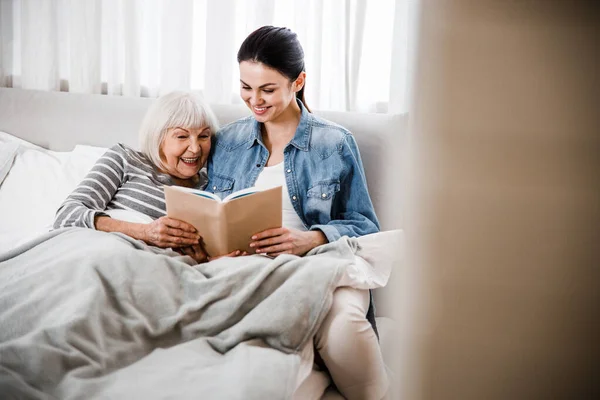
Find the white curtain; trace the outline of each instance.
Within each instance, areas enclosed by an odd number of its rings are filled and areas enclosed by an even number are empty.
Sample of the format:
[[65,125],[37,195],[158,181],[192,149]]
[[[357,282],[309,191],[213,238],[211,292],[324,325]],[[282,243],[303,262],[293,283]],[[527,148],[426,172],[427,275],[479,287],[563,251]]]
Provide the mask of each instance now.
[[226,104],[239,102],[239,81],[236,53],[243,39],[256,28],[268,24],[288,27],[297,33],[305,51],[307,76],[306,99],[311,108],[325,110],[348,110],[401,113],[406,111],[409,88],[409,68],[412,51],[413,12],[416,0],[145,0],[0,0],[0,86],[128,96],[156,96],[174,89],[188,89],[201,91],[209,102]]

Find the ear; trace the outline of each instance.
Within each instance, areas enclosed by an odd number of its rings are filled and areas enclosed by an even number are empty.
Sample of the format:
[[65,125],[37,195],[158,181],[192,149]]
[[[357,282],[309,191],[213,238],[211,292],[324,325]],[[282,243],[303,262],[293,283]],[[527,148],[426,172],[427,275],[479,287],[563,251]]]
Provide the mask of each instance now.
[[301,90],[305,84],[306,72],[302,71],[293,83],[293,88],[294,92],[297,92]]

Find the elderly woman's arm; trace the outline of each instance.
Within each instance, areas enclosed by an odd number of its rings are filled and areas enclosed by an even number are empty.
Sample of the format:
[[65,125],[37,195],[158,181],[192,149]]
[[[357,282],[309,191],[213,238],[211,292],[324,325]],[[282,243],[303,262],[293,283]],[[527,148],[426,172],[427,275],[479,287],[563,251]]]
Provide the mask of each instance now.
[[125,180],[126,164],[136,162],[133,158],[128,161],[127,149],[120,145],[116,145],[110,149],[101,157],[83,180],[67,198],[57,212],[53,226],[55,230],[64,227],[84,227],[109,232],[120,232],[132,237],[163,248],[199,245],[199,236],[194,227],[184,222],[166,217],[159,218],[148,224],[127,222],[112,219],[104,212],[119,188]]
[[58,210],[55,217],[53,228],[57,229],[65,227],[82,227],[96,229],[95,224],[97,217],[102,216],[109,217],[104,211],[122,183],[124,178],[125,161],[122,153],[124,149],[115,145],[103,155],[63,203]]
[[200,251],[200,241],[201,237],[193,226],[182,221],[166,217],[162,217],[150,223],[134,223],[118,220],[105,216],[96,216],[95,226],[97,230],[108,232],[120,232],[136,239],[142,240],[148,243],[159,247],[166,248],[172,247],[177,248],[185,246],[195,246],[194,251]]

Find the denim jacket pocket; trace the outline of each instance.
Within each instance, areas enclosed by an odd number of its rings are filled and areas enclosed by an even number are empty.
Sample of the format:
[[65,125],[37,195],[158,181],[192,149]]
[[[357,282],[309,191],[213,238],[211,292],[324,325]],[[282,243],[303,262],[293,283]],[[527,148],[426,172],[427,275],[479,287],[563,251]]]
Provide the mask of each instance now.
[[307,198],[317,198],[323,200],[331,200],[334,195],[340,190],[340,185],[338,181],[323,181],[325,182],[320,182],[310,187],[307,192]]
[[234,184],[234,179],[221,175],[217,174],[213,174],[208,190],[218,195],[222,198],[232,193],[232,189]]
[[308,210],[309,218],[319,224],[327,224],[331,219],[332,204],[334,196],[340,189],[340,185],[338,181],[323,181],[315,184],[308,189],[307,193],[306,208]]

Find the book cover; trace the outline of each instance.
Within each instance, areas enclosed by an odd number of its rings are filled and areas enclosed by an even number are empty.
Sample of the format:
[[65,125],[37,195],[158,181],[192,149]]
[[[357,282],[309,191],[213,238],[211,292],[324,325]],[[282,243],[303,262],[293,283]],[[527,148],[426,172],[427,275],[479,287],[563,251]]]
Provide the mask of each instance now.
[[281,227],[282,223],[282,186],[262,191],[252,188],[244,189],[233,193],[221,200],[218,196],[209,192],[177,186],[164,186],[167,216],[181,220],[191,224],[196,228],[203,239],[206,251],[212,257],[229,253],[235,250],[246,251],[252,255],[255,250],[249,247],[252,235],[267,229]]

